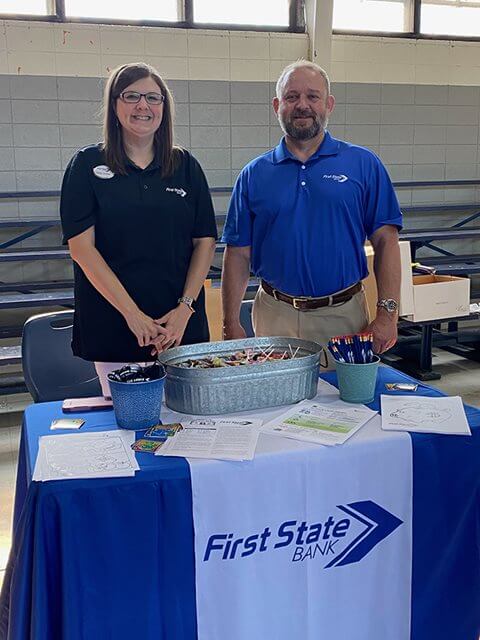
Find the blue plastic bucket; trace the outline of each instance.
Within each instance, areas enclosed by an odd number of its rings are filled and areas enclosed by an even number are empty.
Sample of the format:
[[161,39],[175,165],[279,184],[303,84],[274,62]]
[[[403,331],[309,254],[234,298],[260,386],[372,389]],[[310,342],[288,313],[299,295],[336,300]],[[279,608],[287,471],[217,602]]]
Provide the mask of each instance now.
[[142,382],[122,382],[109,379],[114,412],[119,427],[124,429],[137,430],[146,429],[159,423],[160,418],[163,390],[166,374],[163,369],[160,378]]
[[374,401],[378,368],[380,360],[379,356],[374,356],[374,361],[370,363],[344,363],[335,361],[340,399],[347,402],[366,404]]

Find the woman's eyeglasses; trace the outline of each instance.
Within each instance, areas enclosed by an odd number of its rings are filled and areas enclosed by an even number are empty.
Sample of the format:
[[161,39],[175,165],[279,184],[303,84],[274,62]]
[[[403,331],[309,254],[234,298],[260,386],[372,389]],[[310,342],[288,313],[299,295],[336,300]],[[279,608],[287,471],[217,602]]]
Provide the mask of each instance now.
[[144,97],[147,103],[151,105],[161,105],[164,101],[164,97],[162,94],[154,92],[143,93],[132,91],[123,91],[118,97],[124,102],[130,104],[134,104],[139,103],[142,97]]

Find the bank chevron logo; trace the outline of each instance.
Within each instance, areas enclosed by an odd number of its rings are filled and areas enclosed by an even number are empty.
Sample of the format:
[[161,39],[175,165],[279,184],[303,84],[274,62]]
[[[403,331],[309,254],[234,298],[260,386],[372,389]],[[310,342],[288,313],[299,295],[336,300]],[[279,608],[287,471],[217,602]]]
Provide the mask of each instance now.
[[339,509],[350,515],[365,525],[364,531],[357,536],[343,551],[325,567],[328,568],[335,566],[342,566],[358,562],[362,559],[380,542],[388,536],[404,522],[372,501],[364,501],[349,504],[347,507],[343,506],[338,506]]
[[336,505],[341,515],[331,514],[321,522],[308,523],[307,521],[287,520],[273,529],[268,525],[261,531],[241,536],[234,536],[233,532],[213,534],[208,539],[205,549],[203,561],[240,561],[255,554],[283,550],[287,551],[291,562],[302,562],[321,558],[330,560],[324,565],[325,569],[343,566],[359,562],[366,556],[380,543],[402,525],[403,521],[373,501],[368,500],[350,503],[346,505]]
[[334,174],[325,174],[321,177],[323,177],[323,179],[330,179],[340,183],[346,182],[348,179],[347,175],[341,174],[340,175]]

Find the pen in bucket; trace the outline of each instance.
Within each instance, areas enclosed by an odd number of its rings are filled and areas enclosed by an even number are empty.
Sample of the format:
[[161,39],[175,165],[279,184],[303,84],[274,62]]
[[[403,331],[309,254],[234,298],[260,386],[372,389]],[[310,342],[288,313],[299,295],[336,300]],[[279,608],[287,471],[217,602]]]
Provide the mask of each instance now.
[[364,341],[366,356],[366,362],[372,362],[374,359],[373,344],[373,336],[370,332],[370,334],[362,334],[363,341]]
[[349,363],[354,363],[354,354],[352,348],[353,341],[351,340],[351,336],[339,336],[337,339],[340,345],[340,350],[344,353],[345,361]]
[[345,351],[347,356],[347,360],[350,364],[354,362],[354,354],[352,348],[352,342],[350,336],[342,336],[341,339],[343,345],[344,343],[345,347]]
[[372,347],[373,343],[373,338],[372,334],[368,333],[369,334],[364,333],[362,334],[358,334],[357,337],[359,344],[359,356],[357,362],[366,364],[372,362],[374,356]]
[[340,336],[338,338],[340,350],[343,352],[345,360],[348,363],[352,363],[353,355],[350,350],[346,336]]
[[361,345],[361,358],[358,362],[368,363],[372,362],[374,357],[373,348],[373,335],[370,333],[366,334],[366,333],[357,335]]
[[346,336],[345,339],[346,343],[348,347],[348,352],[351,364],[356,362],[354,350],[354,344],[353,337],[351,336]]
[[345,349],[340,337],[334,337],[329,341],[329,345],[331,345],[333,350],[333,354],[336,360],[343,362],[349,362],[348,356]]
[[328,347],[336,361],[354,364],[365,364],[370,363],[374,360],[373,345],[373,336],[369,333],[364,333],[346,336],[337,336],[333,337],[329,340]]
[[360,362],[367,363],[367,358],[368,358],[367,354],[366,347],[365,339],[363,335],[358,335],[357,338],[359,346],[360,356],[359,360]]
[[331,341],[329,341],[328,348],[332,355],[333,355],[334,359],[340,362],[345,362],[345,360],[339,351],[335,343]]
[[359,334],[355,334],[353,337],[355,356],[355,362],[366,363],[366,356],[365,352],[361,338]]

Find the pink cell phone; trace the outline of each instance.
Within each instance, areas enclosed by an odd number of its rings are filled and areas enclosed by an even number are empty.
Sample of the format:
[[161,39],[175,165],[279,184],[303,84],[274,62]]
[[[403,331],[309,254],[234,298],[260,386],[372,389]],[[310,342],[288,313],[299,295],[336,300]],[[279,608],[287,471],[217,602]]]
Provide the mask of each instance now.
[[72,412],[90,411],[107,410],[112,408],[113,404],[111,399],[107,399],[103,397],[94,397],[90,398],[80,398],[64,399],[62,407],[62,411],[67,413]]

